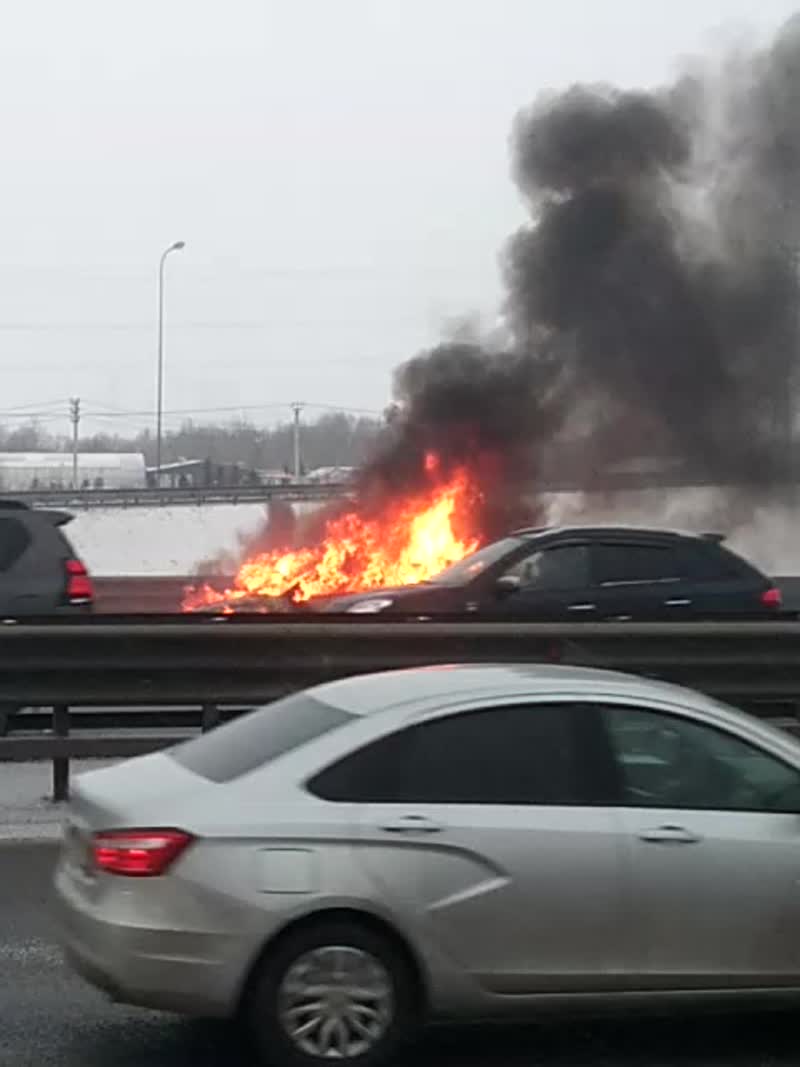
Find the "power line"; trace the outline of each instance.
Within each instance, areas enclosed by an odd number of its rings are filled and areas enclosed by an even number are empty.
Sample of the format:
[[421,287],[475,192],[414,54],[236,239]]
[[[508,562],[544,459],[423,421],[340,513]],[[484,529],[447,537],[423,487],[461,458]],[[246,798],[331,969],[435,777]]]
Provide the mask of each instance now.
[[[274,401],[260,404],[233,405],[197,408],[170,409],[163,412],[165,417],[186,417],[204,415],[220,415],[262,411],[294,411],[297,401]],[[53,422],[64,418],[63,414],[51,408],[63,408],[72,402],[70,398],[59,401],[39,403],[34,410],[32,404],[0,410],[0,419]],[[104,403],[101,410],[93,410],[89,405],[93,402],[82,400],[80,411],[82,419],[126,422],[132,419],[152,417],[155,413],[153,409],[127,409]],[[384,411],[323,402],[303,401],[302,407],[314,410],[371,417],[381,417]]]
[[17,405],[4,409],[0,413],[1,414],[17,412],[24,412],[28,409],[35,408],[62,408],[69,398],[61,398],[51,401],[38,401],[26,403],[27,404]]
[[16,412],[12,411],[6,412],[0,411],[0,419],[30,421],[52,421],[64,418],[63,414],[60,414],[52,410],[47,411],[32,411]]
[[[220,406],[207,408],[172,409],[164,411],[164,415],[176,416],[183,415],[219,414],[280,409],[293,409],[295,402],[287,401],[276,401],[264,404]],[[340,405],[311,402],[303,402],[303,407],[347,414],[359,414],[373,416],[381,416],[383,412],[376,409],[366,409]],[[112,418],[147,417],[154,414],[153,409],[132,410],[118,409],[99,411],[85,411],[85,417]]]
[[[416,324],[428,316],[424,310],[416,314],[368,319],[362,316],[345,319],[325,319],[318,316],[300,319],[240,320],[201,320],[170,323],[170,330],[199,331],[263,331],[283,328],[302,329],[348,329],[359,326],[383,327]],[[154,330],[153,323],[144,321],[130,321],[108,322],[86,321],[75,322],[57,321],[44,322],[0,320],[0,332],[38,333],[57,332],[112,332],[127,333]]]
[[[205,264],[194,262],[186,268],[194,277],[259,278],[293,279],[320,278],[325,280],[346,279],[368,279],[389,284],[403,278],[436,275],[447,277],[474,277],[477,272],[468,267],[461,261],[450,263],[431,263],[388,266],[384,264],[338,264],[314,267],[273,267],[243,266],[239,263]],[[127,283],[149,277],[149,268],[137,269],[128,264],[9,264],[0,262],[0,274],[11,273],[17,278],[26,274],[54,274],[65,277]]]

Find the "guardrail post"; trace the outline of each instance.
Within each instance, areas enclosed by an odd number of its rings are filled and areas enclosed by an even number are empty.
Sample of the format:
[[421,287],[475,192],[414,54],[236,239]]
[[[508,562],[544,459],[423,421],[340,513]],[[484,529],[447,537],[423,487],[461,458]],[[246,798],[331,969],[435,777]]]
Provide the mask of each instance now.
[[[52,777],[54,802],[67,801],[69,794],[69,758],[57,756],[53,758],[53,770]],[[68,737],[70,725],[69,720],[69,707],[64,705],[55,705],[53,709],[53,732],[55,737]]]
[[219,725],[220,719],[220,710],[217,704],[203,704],[202,709],[201,728],[202,732],[207,732]]

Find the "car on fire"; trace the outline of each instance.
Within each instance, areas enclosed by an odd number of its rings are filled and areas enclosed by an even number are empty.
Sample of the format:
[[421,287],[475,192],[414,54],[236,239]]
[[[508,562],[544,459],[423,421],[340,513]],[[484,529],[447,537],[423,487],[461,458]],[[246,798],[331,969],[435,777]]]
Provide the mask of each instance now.
[[378,1066],[427,1019],[525,1016],[554,1007],[671,1005],[688,1000],[740,1006],[744,997],[800,997],[800,894],[800,744],[787,734],[697,693],[647,679],[587,668],[505,664],[423,668],[350,678],[296,693],[176,747],[78,777],[55,878],[59,927],[69,963],[118,1002],[245,1022],[265,1062],[278,1067],[316,1067],[333,1060]]
[[526,528],[485,546],[425,582],[410,586],[372,590],[321,600],[311,606],[325,613],[426,615],[463,613],[548,621],[649,620],[658,621],[683,621],[720,618],[774,618],[781,612],[782,593],[768,577],[723,544],[724,537],[714,534],[697,535],[665,530],[615,526],[578,527]]

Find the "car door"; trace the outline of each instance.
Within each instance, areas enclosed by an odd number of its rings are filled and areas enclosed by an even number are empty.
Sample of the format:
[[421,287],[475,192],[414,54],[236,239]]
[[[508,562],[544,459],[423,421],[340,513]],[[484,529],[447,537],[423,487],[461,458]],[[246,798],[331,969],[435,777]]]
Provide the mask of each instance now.
[[624,932],[622,845],[616,813],[595,803],[591,745],[582,743],[574,709],[554,703],[468,709],[411,726],[343,762],[313,791],[333,799],[362,801],[358,855],[380,896],[423,941],[434,946],[487,993],[523,995],[542,991],[607,989],[625,985],[630,951]]
[[684,569],[681,555],[672,543],[637,540],[610,539],[592,544],[590,553],[592,596],[598,618],[609,619],[679,620],[687,617],[691,605],[684,588]]
[[590,580],[587,547],[585,543],[571,542],[536,548],[501,573],[497,586],[500,596],[493,609],[506,615],[533,620],[590,621],[596,617],[596,606],[588,588]]
[[720,728],[661,709],[606,704],[600,711],[618,773],[621,815],[627,835],[631,880],[631,919],[638,949],[636,968],[642,988],[675,989],[800,985],[800,891],[800,773],[785,761]]
[[714,540],[701,538],[693,542],[688,540],[682,543],[681,550],[684,560],[684,581],[672,591],[672,597],[680,597],[682,602],[681,617],[697,620],[719,617],[753,616],[764,612],[763,594],[769,586],[767,580],[758,571]]

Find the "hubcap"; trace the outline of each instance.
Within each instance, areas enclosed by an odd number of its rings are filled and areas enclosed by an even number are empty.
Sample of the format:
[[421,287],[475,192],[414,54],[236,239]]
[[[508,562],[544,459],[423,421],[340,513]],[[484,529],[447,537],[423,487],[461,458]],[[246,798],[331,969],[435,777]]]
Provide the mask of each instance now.
[[393,988],[387,969],[375,958],[366,952],[352,947],[327,946],[315,949],[298,958],[286,972],[279,990],[279,1017],[284,1030],[298,1049],[310,1056],[327,1059],[346,1059],[364,1055],[384,1036],[392,1020],[394,1008]]

